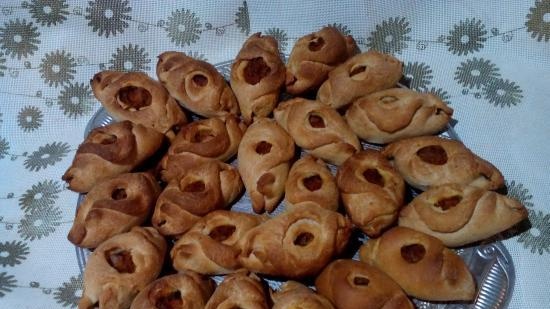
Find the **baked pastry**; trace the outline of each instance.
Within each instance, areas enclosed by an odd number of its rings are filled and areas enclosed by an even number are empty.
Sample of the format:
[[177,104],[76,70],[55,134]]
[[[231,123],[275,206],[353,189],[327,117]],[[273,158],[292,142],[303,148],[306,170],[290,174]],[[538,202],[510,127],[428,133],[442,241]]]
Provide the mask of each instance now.
[[371,143],[383,144],[404,138],[434,134],[444,129],[451,119],[454,110],[449,107],[439,98],[433,94],[421,93],[403,88],[393,88],[376,92],[358,99],[350,106],[345,115],[346,120],[354,132],[362,139]]
[[127,73],[115,71],[103,71],[94,75],[91,81],[91,85],[94,95],[101,103],[108,113],[118,120],[128,120],[154,129],[166,135],[171,139],[175,136],[180,127],[186,123],[187,119],[185,114],[178,104],[160,83],[152,79],[144,73],[140,72],[131,72]]
[[131,305],[130,309],[178,309],[182,308],[189,309],[203,309],[215,288],[215,284],[213,280],[192,272],[184,272],[163,277],[156,280],[151,283],[137,295]]
[[402,76],[403,65],[400,61],[391,55],[372,50],[354,56],[338,66],[330,72],[327,80],[322,84],[317,93],[317,100],[333,108],[338,108],[343,107],[351,103],[358,98],[375,92],[394,87]]
[[196,166],[192,169],[188,170],[182,177],[170,181],[158,198],[152,218],[152,224],[163,236],[180,236],[188,230],[203,216],[212,211],[228,207],[241,193],[243,189],[243,185],[236,168],[216,160],[211,160],[206,163]]
[[403,179],[385,158],[377,150],[368,150],[359,152],[352,156],[339,167],[336,178],[338,187],[347,213],[350,217],[352,222],[370,237],[377,237],[386,228],[396,221],[399,210],[404,203],[405,189],[405,183]]
[[84,275],[82,296],[78,305],[79,309],[97,308],[102,309],[124,309],[129,308],[135,296],[159,275],[162,267],[167,245],[163,237],[152,227],[135,227],[129,232],[117,235],[107,240],[95,249],[88,259]]
[[247,130],[242,139],[238,149],[238,168],[251,201],[253,209],[256,213],[261,213],[265,211],[271,212],[276,208],[284,193],[284,188],[289,170],[289,162],[294,156],[294,142],[284,129],[279,126],[274,120],[265,118],[258,118]]
[[71,165],[61,178],[68,183],[68,189],[76,192],[85,193],[97,184],[108,179],[121,174],[129,172],[155,153],[161,147],[163,140],[163,135],[154,130],[138,124],[134,124],[129,121],[122,121],[92,130],[81,145],[77,149],[75,156]]
[[334,164],[339,165],[355,152],[362,148],[357,137],[339,113],[335,110],[318,102],[301,98],[295,98],[284,102],[279,105],[274,112],[275,119],[292,137],[297,145],[317,157]]
[[285,67],[280,57],[279,53],[277,40],[271,36],[262,36],[261,33],[255,33],[246,40],[238,54],[232,66],[230,84],[237,98],[243,119],[247,123],[251,123],[254,117],[267,117],[275,107],[278,101],[280,91],[285,81]]
[[247,127],[239,118],[233,115],[228,115],[223,117],[206,119],[195,121],[183,127],[170,146],[168,153],[172,155],[177,155],[183,152],[190,152],[205,157],[226,161],[232,157],[237,153],[238,146]]
[[252,273],[242,272],[243,271],[226,276],[223,281],[218,287],[206,305],[205,309],[226,309],[235,308],[258,309],[268,309],[267,299],[265,290],[266,290],[260,278]]
[[474,299],[476,291],[475,282],[470,272],[462,259],[452,251],[444,246],[439,239],[405,227],[395,227],[385,233],[377,239],[370,239],[360,249],[359,253],[361,261],[367,262],[381,269],[403,288],[408,295],[424,300],[435,301],[470,301]]
[[333,257],[342,252],[348,241],[351,231],[351,224],[345,217],[336,212],[325,209],[315,205],[303,205],[299,204],[277,216],[249,230],[240,241],[241,254],[239,260],[242,265],[251,271],[263,274],[285,277],[295,279],[317,274]]
[[328,300],[323,296],[314,292],[306,286],[296,281],[287,281],[281,285],[280,290],[279,290],[271,295],[273,300],[273,309],[292,309],[296,308],[307,309],[334,309],[334,307],[329,300]]
[[498,169],[490,163],[474,154],[459,141],[433,136],[425,136],[401,140],[390,144],[383,149],[382,153],[411,186],[424,191],[429,187],[452,183],[464,185],[469,185],[490,190],[498,189],[504,186],[504,178]]
[[115,235],[129,231],[132,227],[140,225],[146,220],[152,211],[161,189],[155,178],[150,173],[126,173],[102,182],[93,187],[85,197],[77,210],[76,217],[68,236],[69,241],[77,246],[87,248],[94,248],[104,241]]
[[199,115],[206,117],[216,117],[223,116],[227,114],[239,114],[239,107],[235,95],[223,77],[214,66],[204,61],[198,60],[188,56],[180,52],[171,51],[159,54],[156,72],[159,80],[166,88],[170,94],[174,98],[187,109]]
[[174,268],[179,271],[190,270],[203,274],[215,275],[233,273],[240,265],[238,261],[238,257],[240,250],[237,245],[238,240],[249,230],[264,221],[264,217],[238,212],[234,212],[223,210],[218,210],[210,213],[202,218],[176,242],[171,252],[172,263]]
[[434,187],[417,196],[412,202],[402,209],[399,216],[399,225],[413,229],[433,236],[439,239],[448,247],[455,247],[464,245],[488,238],[509,228],[527,218],[527,210],[519,201],[497,193],[474,187],[451,184],[438,187]]
[[328,265],[316,279],[315,283],[318,293],[326,297],[339,309],[359,309],[366,308],[403,309],[407,308],[414,309],[413,305],[398,284],[376,267],[370,265],[359,261],[339,259],[334,261]]
[[304,36],[297,40],[290,54],[288,61],[286,75],[286,91],[291,94],[298,95],[317,90],[320,85],[327,79],[328,74],[333,68],[358,52],[359,50],[353,38],[348,35],[344,35],[334,27],[324,27],[319,31]]
[[313,203],[323,208],[336,211],[339,205],[339,194],[335,179],[323,161],[310,155],[306,155],[293,164],[290,170],[285,186],[285,201],[287,206],[291,207],[296,204],[306,203]]

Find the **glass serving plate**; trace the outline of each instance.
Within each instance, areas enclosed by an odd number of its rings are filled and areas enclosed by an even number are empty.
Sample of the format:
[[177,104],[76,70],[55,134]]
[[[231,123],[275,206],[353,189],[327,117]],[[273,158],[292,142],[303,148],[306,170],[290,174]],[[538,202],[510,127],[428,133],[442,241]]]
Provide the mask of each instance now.
[[[429,302],[412,299],[418,309],[457,309],[461,308],[492,309],[502,309],[507,307],[512,294],[515,281],[515,272],[512,260],[507,250],[501,242],[494,239],[488,242],[454,250],[465,262],[476,280],[477,288],[477,294],[473,303],[451,302],[453,303]],[[104,108],[100,108],[89,122],[83,136],[87,136],[92,129],[112,123],[114,119],[108,114]],[[360,232],[354,232],[351,238],[349,251],[343,255],[358,259],[358,247],[369,239]],[[230,208],[234,211],[253,213],[248,195],[246,193]],[[81,271],[83,274],[90,251],[76,246],[76,260]],[[229,79],[232,60],[214,65],[225,78]],[[445,138],[460,140],[451,126],[448,126],[446,130],[439,135]],[[282,282],[276,279],[264,278],[272,289],[278,289]],[[285,210],[282,202],[270,216],[274,216]],[[364,149],[370,148],[380,149],[380,146],[362,143]],[[223,276],[212,276],[218,284],[223,280]],[[78,205],[82,202],[85,195],[79,194]],[[418,193],[411,189],[411,197]],[[334,166],[330,166],[332,173],[336,170]],[[232,165],[236,165],[236,160],[233,160]]]

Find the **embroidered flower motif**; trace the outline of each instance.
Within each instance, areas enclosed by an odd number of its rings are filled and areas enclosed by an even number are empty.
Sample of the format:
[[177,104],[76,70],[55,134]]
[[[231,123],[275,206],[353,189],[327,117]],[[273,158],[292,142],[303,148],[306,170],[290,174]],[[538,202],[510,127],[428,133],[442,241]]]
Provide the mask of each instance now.
[[288,45],[288,41],[289,39],[287,33],[283,30],[279,28],[270,28],[265,31],[265,34],[268,35],[272,36],[277,40],[280,53],[284,53]]
[[199,17],[189,10],[181,9],[183,10],[176,10],[172,12],[170,17],[168,17],[168,25],[166,29],[168,36],[172,42],[179,46],[189,45],[196,42],[200,38],[202,23],[201,25]]
[[536,38],[539,42],[543,40],[547,43],[550,39],[550,0],[540,0],[535,2],[535,6],[530,8],[530,13],[527,14],[526,19],[525,26],[527,26],[527,31],[531,33],[531,38]]
[[432,87],[429,89],[427,89],[423,92],[428,93],[430,93],[440,98],[443,102],[447,104],[451,104],[449,100],[450,99],[450,95],[446,91],[441,88],[438,88]]
[[508,196],[517,200],[521,202],[525,207],[532,208],[534,207],[534,205],[531,200],[532,200],[533,196],[530,194],[528,189],[524,187],[522,183],[517,183],[513,180],[510,182],[506,181],[506,187],[508,191],[507,194]]
[[529,216],[529,220],[531,223],[531,228],[520,235],[517,239],[518,242],[523,245],[524,248],[529,249],[531,253],[538,253],[540,256],[544,253],[550,253],[550,214],[545,214],[540,211],[536,212],[532,209],[528,209]]
[[487,40],[485,26],[480,20],[474,18],[461,21],[459,24],[455,24],[452,30],[451,29],[446,39],[446,45],[448,46],[448,50],[454,54],[465,55],[479,51],[484,46],[483,43]]
[[77,83],[73,84],[69,82],[69,84],[62,89],[58,97],[58,104],[65,115],[69,117],[77,118],[79,116],[85,115],[90,113],[93,109],[94,102],[92,96],[91,90],[89,86],[82,83]]
[[486,60],[482,58],[479,59],[475,57],[473,59],[469,59],[464,62],[461,62],[460,66],[456,70],[454,79],[460,84],[465,87],[472,89],[474,87],[478,89],[485,85],[489,82],[499,77],[500,77],[499,69],[490,60]]
[[10,149],[8,141],[4,138],[0,137],[0,159],[3,159],[7,154],[8,156],[8,150]]
[[0,275],[0,298],[4,297],[6,294],[12,291],[12,288],[16,287],[17,280],[16,279],[15,280],[13,275],[8,275],[7,272],[1,272]]
[[80,299],[80,295],[83,289],[83,282],[82,275],[80,275],[75,277],[71,277],[68,282],[63,282],[61,286],[56,288],[54,293],[54,297],[56,301],[64,307],[76,308]]
[[39,71],[46,84],[47,84],[51,87],[53,86],[58,87],[59,85],[63,85],[73,79],[76,72],[75,68],[77,64],[75,60],[70,53],[66,53],[63,49],[63,51],[56,50],[56,51],[45,55],[41,62]]
[[326,25],[329,27],[333,27],[337,29],[341,34],[346,35],[351,35],[351,30],[349,30],[347,25],[344,25],[340,23],[334,23]]
[[9,266],[13,267],[14,266],[22,263],[22,260],[25,260],[27,255],[29,254],[29,248],[26,243],[19,241],[15,241],[10,242],[6,241],[7,242],[0,243],[0,264],[4,267]]
[[411,31],[409,23],[404,17],[397,17],[395,18],[390,18],[377,25],[375,30],[371,32],[371,36],[367,40],[367,47],[386,53],[401,53],[403,49],[407,48],[408,46],[406,42],[412,38],[408,35]]
[[24,165],[28,170],[33,171],[39,171],[40,169],[44,169],[50,165],[53,165],[62,160],[63,157],[67,156],[69,150],[69,146],[67,143],[57,142],[52,143],[44,145],[39,147],[39,149],[35,151],[24,161]]
[[43,121],[43,115],[40,109],[34,106],[24,106],[20,111],[17,118],[18,124],[21,129],[25,132],[29,132],[33,131],[37,129],[42,125]]
[[60,209],[57,207],[48,206],[46,207],[42,207],[32,212],[26,213],[20,221],[18,228],[18,233],[23,239],[33,241],[36,239],[40,239],[49,235],[55,231],[56,227],[60,225],[60,221],[62,218]]
[[201,53],[194,51],[190,51],[185,53],[186,55],[195,59],[204,61],[208,61],[205,55]]
[[410,80],[410,88],[416,90],[421,90],[425,89],[430,85],[433,78],[432,74],[432,70],[428,64],[416,62],[413,63],[409,62],[404,67],[403,76]]
[[236,16],[235,22],[240,31],[248,36],[250,32],[250,21],[248,8],[247,3],[246,1],[243,1],[243,5],[239,7],[237,13],[235,14]]
[[7,67],[5,65],[6,61],[7,61],[5,57],[4,58],[4,53],[0,52],[0,77],[1,77],[5,76],[5,72],[7,69]]
[[28,7],[29,11],[34,19],[43,26],[47,25],[48,26],[60,24],[64,22],[68,18],[65,16],[69,15],[68,7],[69,7],[65,0],[32,0]]
[[111,0],[96,0],[92,1],[89,1],[89,5],[86,9],[85,19],[89,20],[88,26],[92,27],[93,32],[98,32],[99,37],[105,35],[106,39],[111,35],[116,36],[117,33],[123,33],[129,25],[126,21],[131,20],[131,16],[128,14],[131,12],[131,8],[128,4],[127,0],[122,1],[122,0],[115,1]]
[[35,184],[22,195],[19,200],[19,205],[24,212],[31,212],[43,207],[52,206],[58,197],[58,195],[61,191],[61,186],[58,181],[50,180],[46,180]]
[[148,54],[145,50],[145,48],[140,48],[139,45],[132,45],[131,43],[127,46],[123,44],[122,48],[117,48],[116,53],[112,54],[112,58],[109,60],[110,64],[109,69],[114,70],[129,72],[141,71],[145,71],[150,70],[149,64],[151,61]]
[[0,28],[0,48],[5,50],[6,55],[11,55],[11,57],[20,59],[23,57],[27,58],[29,55],[33,55],[36,50],[38,50],[38,45],[41,41],[37,38],[41,35],[37,30],[38,28],[34,26],[32,22],[27,23],[25,19],[20,20],[18,17],[14,22],[14,20],[4,23],[4,27]]
[[521,100],[523,97],[521,88],[512,81],[501,79],[495,79],[490,81],[483,87],[482,91],[484,98],[496,106],[505,107],[509,107],[514,106],[521,102]]

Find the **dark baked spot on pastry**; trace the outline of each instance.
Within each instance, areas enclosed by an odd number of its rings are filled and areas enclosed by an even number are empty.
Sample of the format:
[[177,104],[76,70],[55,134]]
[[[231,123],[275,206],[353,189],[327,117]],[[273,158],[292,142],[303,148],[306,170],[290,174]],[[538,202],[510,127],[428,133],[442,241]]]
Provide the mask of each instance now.
[[181,297],[181,292],[178,290],[167,294],[159,296],[155,302],[155,307],[158,309],[182,309],[183,307],[183,303]]
[[374,168],[368,168],[370,169],[366,169],[363,173],[363,177],[369,182],[378,186],[383,187],[385,183],[383,176],[379,173],[378,169]]
[[231,237],[236,230],[236,227],[233,225],[220,225],[211,230],[209,234],[209,237],[217,241],[221,242],[226,240]]
[[197,74],[192,77],[193,82],[199,87],[203,87],[207,85],[208,83],[208,78],[201,74]]
[[201,180],[197,181],[195,181],[190,183],[186,185],[182,191],[185,192],[195,193],[198,192],[203,192],[206,188],[205,183]]
[[152,96],[149,91],[141,87],[128,86],[120,89],[117,95],[119,100],[123,103],[129,108],[134,108],[138,110],[144,107],[151,105],[152,101]]
[[94,142],[98,144],[104,145],[108,145],[113,144],[117,141],[117,136],[112,134],[110,134],[103,132],[96,132],[98,133],[94,135]]
[[212,139],[214,136],[214,135],[211,130],[207,129],[199,129],[192,135],[191,140],[192,143],[202,143]]
[[271,143],[264,141],[260,141],[256,146],[255,150],[257,154],[263,155],[268,153],[271,151],[272,145]]
[[315,52],[321,50],[325,44],[325,40],[321,37],[315,37],[309,42],[308,47],[308,49],[311,51]]
[[416,263],[423,259],[423,256],[424,258],[426,252],[425,247],[421,244],[413,244],[401,247],[401,255],[403,259],[409,263]]
[[120,200],[125,199],[127,198],[127,194],[125,189],[123,188],[116,188],[112,191],[111,195],[112,199],[116,200]]
[[437,165],[444,165],[448,159],[447,154],[444,148],[439,145],[430,145],[424,147],[420,149],[415,153],[419,156],[421,160],[427,163]]
[[379,99],[382,103],[390,103],[400,100],[397,97],[393,96],[384,96]]
[[303,232],[298,235],[295,237],[293,244],[299,246],[304,247],[308,245],[314,239],[314,235],[308,232]]
[[308,120],[310,124],[313,128],[325,128],[326,126],[324,121],[322,117],[317,115],[312,115],[314,114],[310,115],[309,114]]
[[318,190],[322,187],[323,181],[321,177],[317,174],[310,176],[303,179],[303,184],[308,190],[313,192]]
[[462,197],[458,195],[454,195],[454,196],[443,198],[438,200],[435,206],[440,208],[444,211],[445,211],[456,206],[458,204],[459,204],[462,199]]
[[271,72],[271,69],[266,63],[262,57],[259,57],[248,60],[243,72],[245,81],[253,86],[259,82]]
[[368,278],[360,276],[355,276],[353,279],[353,284],[357,286],[369,286],[367,285],[371,282],[370,281]]
[[131,253],[129,251],[119,248],[115,248],[105,251],[105,257],[110,266],[117,270],[120,273],[135,273],[135,265],[133,261]]
[[365,65],[361,65],[353,68],[352,69],[349,74],[350,77],[352,77],[366,71],[366,67]]

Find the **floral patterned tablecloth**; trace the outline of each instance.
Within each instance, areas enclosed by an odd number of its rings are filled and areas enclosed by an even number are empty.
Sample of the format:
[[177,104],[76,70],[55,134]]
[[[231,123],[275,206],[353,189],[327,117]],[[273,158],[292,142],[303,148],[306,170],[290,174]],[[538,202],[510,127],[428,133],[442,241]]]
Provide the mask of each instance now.
[[96,72],[105,69],[154,73],[157,55],[166,50],[178,50],[215,63],[233,58],[248,35],[259,31],[276,37],[282,53],[289,53],[296,38],[330,24],[355,37],[362,50],[375,49],[394,54],[405,62],[405,75],[412,79],[412,89],[438,94],[455,109],[456,131],[470,148],[499,167],[505,176],[510,195],[522,201],[528,209],[531,228],[523,230],[503,241],[513,257],[517,279],[510,308],[549,308],[548,283],[550,279],[550,147],[550,101],[550,0],[436,1],[280,1],[193,1],[67,0],[2,0],[0,7],[0,308],[75,308],[81,291],[82,279],[74,248],[65,238],[74,216],[77,195],[67,190],[60,179],[81,140],[87,122],[100,105],[92,95],[88,79]]

